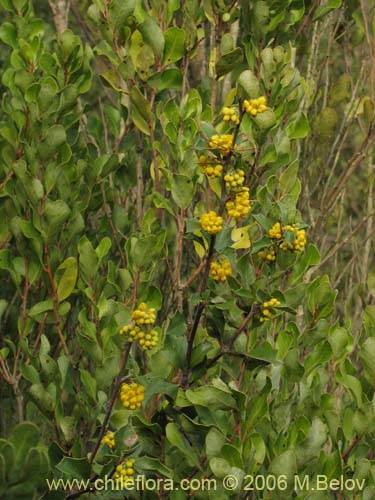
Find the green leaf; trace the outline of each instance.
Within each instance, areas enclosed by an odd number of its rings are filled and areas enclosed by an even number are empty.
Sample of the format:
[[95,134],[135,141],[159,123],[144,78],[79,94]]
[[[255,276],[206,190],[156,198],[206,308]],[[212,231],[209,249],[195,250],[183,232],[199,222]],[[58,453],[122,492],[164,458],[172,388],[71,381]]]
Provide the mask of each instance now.
[[91,243],[85,235],[78,241],[79,263],[80,269],[82,270],[83,274],[87,280],[96,273],[99,266],[99,259]]
[[365,370],[369,375],[371,380],[374,380],[375,376],[375,337],[371,337],[366,339],[364,343],[360,346],[360,350],[359,354],[362,361],[364,365]]
[[154,458],[144,456],[142,457],[137,457],[135,465],[138,471],[150,471],[155,472],[167,478],[173,478],[173,471],[160,462],[162,461]]
[[273,363],[277,362],[277,353],[268,342],[265,342],[265,343],[252,349],[250,353],[249,352],[250,357],[255,359]]
[[217,457],[213,457],[209,462],[210,467],[214,475],[219,478],[223,478],[228,475],[230,474],[231,470],[230,464],[225,459]]
[[57,152],[58,148],[66,142],[66,135],[65,128],[61,125],[53,125],[52,127],[48,128],[43,142],[39,146],[39,151],[43,160],[46,160],[50,158]]
[[125,23],[127,19],[133,12],[136,4],[136,0],[111,0],[110,4],[109,13],[109,18],[110,22],[114,24],[118,29],[122,28]]
[[237,48],[221,56],[220,60],[216,64],[215,69],[217,77],[223,76],[231,71],[238,65],[243,62],[243,53],[241,48],[237,46]]
[[327,427],[325,423],[317,417],[313,419],[311,428],[307,439],[301,442],[296,449],[297,462],[298,468],[310,461],[314,458],[318,456],[322,448],[326,442],[328,437]]
[[164,65],[168,65],[175,62],[179,60],[184,56],[185,52],[185,40],[186,34],[183,29],[174,27],[169,27],[164,34],[165,44],[163,62]]
[[375,297],[375,267],[373,270],[372,268],[368,275],[367,280],[367,286],[371,295],[374,297]]
[[279,183],[279,187],[281,195],[282,194],[288,194],[294,185],[297,178],[298,171],[299,169],[299,165],[297,161],[295,161],[285,170],[284,170],[280,176]]
[[94,377],[86,370],[82,368],[79,369],[80,374],[80,378],[83,385],[90,397],[95,401],[97,401],[97,383]]
[[206,406],[214,410],[217,409],[234,408],[238,407],[237,406],[236,402],[230,393],[224,391],[212,386],[202,386],[204,387],[199,387],[193,390],[191,389],[187,390],[185,394],[187,399],[193,404],[196,405]]
[[152,192],[152,201],[155,206],[155,207],[164,209],[174,217],[174,213],[172,205],[169,199],[166,198],[159,193],[158,192],[154,192],[153,194]]
[[[12,442],[8,440],[0,438],[0,457],[4,458],[5,463],[3,469],[0,463],[0,479],[3,472],[4,474],[4,478],[3,480],[5,485],[5,474],[10,473],[8,472],[14,471],[15,465],[15,459],[16,451],[15,447]],[[1,481],[0,483],[0,493],[1,491]]]
[[287,482],[290,482],[294,477],[297,472],[297,465],[296,456],[295,452],[291,450],[287,450],[280,455],[276,456],[272,461],[269,468],[270,473],[274,474],[277,476],[281,476],[285,475],[287,478]]
[[153,49],[155,53],[160,56],[163,54],[165,42],[163,33],[156,21],[150,16],[147,16],[143,23],[138,26],[138,29],[141,33],[145,42],[149,44]]
[[336,326],[331,329],[329,333],[328,340],[331,346],[333,354],[336,358],[347,354],[347,352],[351,350],[352,338],[347,330],[342,327]]
[[45,206],[44,212],[44,216],[47,222],[48,228],[48,232],[51,234],[57,233],[62,224],[67,220],[71,213],[69,206],[62,200],[54,200],[56,201],[47,200]]
[[38,371],[31,365],[22,364],[20,367],[20,371],[23,377],[24,378],[33,384],[39,384],[40,382],[40,377]]
[[187,208],[191,202],[194,195],[195,187],[193,182],[191,178],[181,174],[177,174],[172,177],[171,182],[172,196],[177,205],[181,208]]
[[165,241],[166,234],[162,232],[156,235],[154,234],[139,239],[133,238],[132,241],[132,245],[131,254],[133,262],[137,265],[141,266],[141,265],[145,266],[146,264],[150,267],[153,263],[153,259],[160,257]]
[[72,30],[67,29],[61,33],[59,33],[58,38],[59,43],[61,50],[62,57],[65,63],[71,58],[73,53],[77,54],[77,48],[82,47],[82,43],[80,37],[74,34]]
[[33,384],[30,388],[30,394],[39,408],[43,413],[51,414],[54,412],[55,406],[54,402],[52,397],[42,384],[38,383],[39,384]]
[[197,455],[189,443],[184,437],[182,433],[179,430],[177,426],[174,422],[169,422],[166,427],[166,436],[169,443],[178,448],[181,453],[185,457],[188,464],[193,467],[201,468],[199,460]]
[[249,98],[257,98],[260,94],[259,80],[251,70],[244,70],[240,75],[237,81],[246,92]]
[[87,480],[90,476],[90,470],[91,468],[86,458],[76,458],[64,457],[55,467],[65,475],[78,479],[83,479]]
[[103,259],[108,253],[111,248],[112,244],[111,239],[108,237],[104,237],[100,242],[98,246],[95,250],[95,252],[98,257],[99,263],[100,265]]
[[347,374],[342,368],[341,373],[337,373],[336,377],[338,382],[344,386],[348,390],[351,392],[355,399],[358,407],[361,408],[363,403],[362,398],[362,388],[361,383],[358,378],[352,375]]
[[327,341],[323,341],[316,346],[313,351],[306,359],[304,363],[305,371],[306,375],[309,375],[316,367],[320,368],[331,359],[332,355],[332,350],[330,345]]
[[158,92],[162,91],[166,89],[173,90],[180,90],[182,85],[182,76],[181,71],[177,68],[169,68],[164,71],[159,72],[152,75],[148,78],[148,85],[155,87]]
[[286,129],[287,134],[290,139],[299,139],[304,138],[309,135],[310,131],[310,126],[305,114],[303,112],[300,117],[295,121],[290,122]]
[[317,248],[313,245],[309,244],[302,255],[298,259],[293,268],[293,277],[290,284],[295,284],[299,281],[306,271],[306,270],[312,266],[318,265],[320,262],[320,254]]
[[267,379],[266,383],[261,392],[258,396],[253,397],[251,404],[247,407],[246,422],[246,429],[248,430],[253,429],[260,420],[267,414],[268,410],[267,398],[271,388],[271,385],[269,379]]
[[325,16],[332,10],[340,8],[342,3],[342,0],[328,0],[324,5],[320,6],[319,6],[315,9],[313,17],[313,21],[316,21],[321,18]]
[[50,300],[42,301],[34,305],[28,312],[29,316],[33,317],[51,310],[53,309],[53,303],[52,299],[48,299]]
[[1,40],[6,44],[10,46],[15,50],[18,46],[18,41],[17,32],[15,27],[12,23],[5,22],[1,24],[0,29],[0,40]]
[[47,453],[43,450],[32,448],[28,453],[25,458],[25,463],[23,469],[23,476],[27,478],[26,483],[26,487],[28,487],[30,492],[34,493],[36,489],[35,486],[39,484],[45,484],[45,480],[49,473],[49,461]]
[[267,130],[268,129],[274,126],[276,122],[276,118],[274,113],[272,109],[268,108],[264,112],[260,113],[257,114],[253,119],[254,122],[261,131]]
[[69,442],[73,441],[76,435],[76,427],[77,423],[75,418],[71,416],[65,416],[59,421],[59,425],[64,435],[65,440]]
[[[55,278],[57,285],[57,291],[58,301],[61,302],[71,295],[74,289],[78,274],[78,269],[77,260],[73,257],[69,257],[58,267],[56,273]],[[62,275],[59,279],[58,275],[62,273],[58,271],[63,271]]]
[[212,427],[209,431],[206,436],[206,450],[207,458],[209,459],[216,456],[220,455],[221,450],[223,446],[226,442],[226,438],[219,430],[214,427]]
[[266,1],[259,0],[259,1],[254,2],[254,16],[255,24],[258,25],[263,25],[267,23],[270,15],[270,9]]
[[[363,320],[365,331],[368,336],[371,336],[375,330],[375,306],[373,305],[369,305],[365,308]],[[1,252],[0,254],[0,260],[1,258]]]
[[147,135],[151,134],[150,133],[150,128],[152,120],[152,115],[149,102],[145,98],[137,87],[133,86],[130,93],[130,97],[132,105],[131,111],[133,120],[138,129]]
[[19,462],[24,460],[24,457],[29,449],[36,446],[39,442],[40,436],[40,430],[34,423],[28,422],[23,423],[19,424],[14,428],[11,436],[10,441],[14,446],[15,452],[15,463],[19,463]]

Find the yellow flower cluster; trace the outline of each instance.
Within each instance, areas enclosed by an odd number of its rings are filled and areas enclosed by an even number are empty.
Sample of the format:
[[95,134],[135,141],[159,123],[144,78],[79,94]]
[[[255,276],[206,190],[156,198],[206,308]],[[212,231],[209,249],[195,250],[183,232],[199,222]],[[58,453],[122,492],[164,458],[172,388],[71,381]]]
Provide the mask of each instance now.
[[276,254],[274,249],[272,248],[265,251],[261,251],[258,253],[258,257],[263,261],[267,263],[270,263],[276,260]]
[[248,214],[250,210],[250,206],[249,189],[248,187],[243,187],[241,191],[236,194],[234,201],[230,200],[226,203],[226,208],[229,216],[233,217],[237,219],[244,218]]
[[269,229],[268,233],[270,238],[275,239],[281,239],[282,237],[282,231],[281,224],[278,222],[274,224],[271,229]]
[[223,119],[224,121],[229,122],[231,121],[232,122],[236,125],[240,124],[240,120],[237,114],[235,109],[227,107],[223,107],[222,109]]
[[131,483],[135,482],[134,481],[135,467],[134,469],[135,459],[128,459],[127,461],[120,464],[116,467],[116,470],[113,476],[114,479],[118,479],[123,478],[123,482],[126,487],[126,482]]
[[205,156],[201,156],[198,161],[198,163],[201,167],[203,175],[204,174],[211,178],[215,178],[221,176],[223,170],[223,166],[220,164],[213,165],[210,162]]
[[232,274],[231,266],[229,260],[226,259],[221,262],[212,262],[210,265],[210,275],[214,280],[219,281],[223,281],[223,282],[227,280],[227,277],[231,276]]
[[221,176],[223,170],[223,166],[219,164],[218,164],[214,166],[207,166],[202,168],[202,173],[206,174],[208,177],[212,178],[216,178]]
[[294,233],[294,239],[292,243],[290,243],[284,240],[280,245],[280,248],[286,251],[289,250],[295,253],[299,253],[304,250],[307,243],[306,232],[304,229],[299,229],[298,223],[293,225],[288,225],[283,227],[283,231],[289,231]]
[[230,189],[235,189],[243,186],[245,179],[245,175],[244,170],[240,169],[235,172],[229,173],[224,176],[225,183],[227,188]]
[[120,398],[124,407],[127,409],[133,410],[141,408],[141,405],[144,398],[144,387],[135,383],[129,384],[125,383],[121,385],[120,394]]
[[145,303],[141,303],[138,307],[132,314],[132,318],[138,326],[145,325],[150,325],[155,323],[156,317],[156,310],[153,308],[148,309],[147,305]]
[[246,112],[255,117],[258,113],[262,113],[263,112],[267,109],[266,103],[266,99],[264,96],[258,97],[260,98],[248,100],[244,100],[244,105]]
[[[234,137],[233,134],[225,134],[223,135],[213,135],[210,140],[209,143],[210,148],[216,149],[220,151],[220,152],[223,156],[227,156],[230,152],[232,148],[233,140]],[[238,145],[234,145],[234,150],[236,150]]]
[[149,309],[145,303],[141,303],[138,307],[132,314],[132,321],[130,324],[125,326],[120,329],[120,335],[126,335],[128,341],[138,341],[140,346],[147,350],[155,347],[158,342],[158,332],[154,329],[144,331],[142,328],[147,328],[155,323],[156,317],[156,311],[153,307]]
[[294,240],[290,243],[284,239],[280,244],[280,248],[285,251],[291,251],[295,253],[299,253],[303,251],[307,243],[306,232],[304,229],[299,229],[299,224],[288,225],[281,227],[281,224],[277,221],[268,232],[270,238],[280,240],[285,232],[290,232],[294,233]]
[[127,335],[129,341],[138,341],[139,345],[146,349],[146,350],[154,348],[158,342],[158,333],[154,328],[146,332],[142,330],[139,326],[135,326],[134,324],[130,324],[125,326],[120,330],[120,334],[123,334]]
[[101,442],[101,444],[105,444],[111,448],[112,450],[115,446],[115,442],[114,433],[110,431],[108,431],[102,439]]
[[206,231],[211,234],[216,234],[220,232],[223,228],[223,219],[222,217],[217,215],[215,211],[210,211],[207,213],[202,214],[201,218],[200,219],[200,224],[202,228]]
[[270,319],[274,313],[270,310],[271,308],[280,306],[281,302],[277,299],[272,297],[269,301],[265,301],[262,305],[262,315],[260,319],[261,322],[263,322]]

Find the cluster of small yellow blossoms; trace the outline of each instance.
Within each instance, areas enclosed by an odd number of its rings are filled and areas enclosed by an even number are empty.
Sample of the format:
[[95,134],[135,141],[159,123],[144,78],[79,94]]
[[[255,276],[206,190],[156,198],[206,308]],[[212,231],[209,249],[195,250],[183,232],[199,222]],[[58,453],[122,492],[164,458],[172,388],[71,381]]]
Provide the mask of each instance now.
[[303,251],[307,243],[306,233],[304,229],[299,229],[298,223],[293,225],[288,225],[283,227],[283,231],[289,231],[294,233],[294,240],[290,243],[284,240],[280,245],[280,248],[286,251],[289,250],[295,253],[299,253]]
[[272,297],[269,301],[265,301],[262,305],[262,312],[261,310],[262,315],[260,319],[261,322],[268,320],[272,317],[273,313],[270,309],[274,307],[277,307],[281,305],[281,302],[277,299]]
[[237,114],[235,109],[227,107],[223,107],[222,109],[223,119],[224,121],[229,122],[231,121],[232,122],[236,125],[238,125],[240,122],[239,116]]
[[148,309],[147,305],[146,304],[142,302],[138,307],[132,314],[132,320],[134,320],[136,324],[140,326],[145,325],[150,325],[155,323],[156,317],[156,310],[153,308]]
[[[225,134],[223,135],[213,135],[210,140],[209,143],[210,148],[219,150],[219,152],[224,156],[228,156],[232,148],[233,140],[234,137],[233,134]],[[235,150],[237,149],[237,145],[234,145],[233,149]]]
[[144,387],[135,383],[129,384],[125,383],[121,385],[120,394],[120,398],[123,405],[126,409],[134,410],[141,408],[141,405],[144,398]]
[[102,439],[101,442],[101,444],[105,444],[111,448],[112,450],[115,446],[115,442],[114,433],[110,431],[108,431]]
[[275,239],[281,239],[282,237],[282,231],[281,224],[278,222],[277,222],[269,229],[268,233],[270,238]]
[[246,112],[255,117],[258,113],[262,113],[263,112],[267,109],[266,103],[266,99],[264,96],[258,97],[260,98],[248,100],[244,100],[244,105]]
[[211,178],[216,178],[221,176],[223,170],[223,166],[220,164],[218,164],[214,166],[208,166],[203,169],[202,168],[202,172]]
[[145,303],[141,303],[138,307],[132,314],[132,322],[128,325],[122,327],[119,333],[127,336],[128,341],[138,341],[139,345],[147,350],[155,347],[158,342],[158,334],[156,330],[152,329],[148,331],[143,331],[142,328],[148,327],[154,324],[156,319],[156,311],[153,307],[149,309]]
[[217,215],[215,211],[210,211],[207,213],[202,214],[201,218],[200,219],[200,224],[202,228],[206,231],[211,234],[216,234],[220,232],[223,228],[223,219],[221,216]]
[[280,244],[280,248],[285,251],[292,251],[295,253],[299,253],[303,251],[307,243],[306,232],[304,229],[299,229],[299,224],[287,225],[282,227],[280,223],[276,222],[268,232],[270,238],[280,240],[285,232],[289,232],[294,233],[294,240],[291,242],[289,242],[284,239]]
[[250,206],[249,189],[248,187],[243,187],[241,191],[236,194],[234,201],[230,200],[226,203],[226,208],[228,215],[237,219],[244,218],[248,214],[250,210]]
[[274,248],[272,248],[265,251],[261,251],[258,253],[258,257],[263,261],[267,263],[270,263],[276,260],[276,254]]
[[126,486],[127,481],[129,483],[133,483],[134,481],[135,470],[134,466],[135,462],[135,459],[128,459],[127,461],[120,464],[116,467],[116,470],[113,476],[114,479],[122,479],[125,486]]
[[214,280],[219,281],[226,281],[228,277],[232,275],[232,271],[231,266],[229,260],[225,259],[227,260],[225,260],[221,262],[212,262],[210,265],[210,275]]
[[224,178],[227,190],[228,189],[235,189],[243,186],[245,179],[245,175],[244,170],[240,169],[236,171],[225,175]]
[[152,329],[147,332],[142,331],[139,326],[130,325],[126,325],[121,331],[122,334],[128,334],[129,341],[133,341],[137,340],[140,346],[147,350],[154,348],[158,342],[158,332],[154,329]]

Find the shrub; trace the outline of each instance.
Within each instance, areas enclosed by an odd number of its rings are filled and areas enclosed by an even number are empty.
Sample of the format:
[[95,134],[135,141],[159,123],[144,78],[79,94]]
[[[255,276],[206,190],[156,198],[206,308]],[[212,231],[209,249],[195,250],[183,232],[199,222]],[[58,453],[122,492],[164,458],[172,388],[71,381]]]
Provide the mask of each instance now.
[[[2,335],[0,357],[4,440],[0,441],[1,494],[3,498],[89,498],[91,486],[97,498],[124,498],[124,492],[99,490],[96,479],[123,477],[128,498],[247,498],[256,477],[255,490],[275,490],[271,498],[290,498],[308,475],[312,488],[319,473],[332,480],[342,476],[364,480],[360,499],[374,495],[374,307],[368,306],[359,338],[348,322],[337,320],[333,312],[337,293],[326,274],[310,277],[321,256],[297,207],[301,193],[299,170],[302,149],[311,131],[305,104],[310,91],[295,62],[297,37],[304,24],[328,15],[336,1],[305,11],[303,2],[174,2],[99,1],[73,9],[72,27],[54,34],[50,17],[38,18],[30,1],[2,0],[1,39],[5,44],[0,135],[1,214],[0,250]],[[141,493],[130,486],[140,477],[173,481],[174,492],[162,487]],[[52,479],[88,479],[86,487],[70,483],[71,493],[49,491]],[[183,479],[215,479],[215,489],[182,489]],[[56,28],[60,29],[63,18],[53,2]],[[299,491],[299,498],[321,498],[311,491]],[[209,51],[209,74],[200,69]]]

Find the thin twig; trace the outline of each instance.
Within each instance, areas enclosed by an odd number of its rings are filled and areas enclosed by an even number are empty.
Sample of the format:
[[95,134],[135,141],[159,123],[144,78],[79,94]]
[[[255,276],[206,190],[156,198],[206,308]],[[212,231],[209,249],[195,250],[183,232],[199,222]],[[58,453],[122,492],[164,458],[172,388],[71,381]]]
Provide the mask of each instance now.
[[131,342],[127,342],[123,351],[122,355],[119,373],[116,379],[113,390],[111,399],[104,418],[96,443],[93,450],[90,455],[89,463],[92,464],[93,463],[99,448],[107,427],[113,408],[118,397],[119,390],[121,385],[124,380],[124,371],[126,367],[128,360],[131,346]]
[[14,173],[14,171],[10,170],[12,171],[9,171],[4,180],[1,184],[0,182],[0,191],[2,191],[9,180],[13,177]]
[[254,310],[252,305],[250,311],[244,319],[241,324],[231,338],[228,345],[222,346],[220,350],[207,364],[207,369],[211,368],[223,355],[228,353],[233,346],[233,345],[236,340],[245,329],[254,314]]

